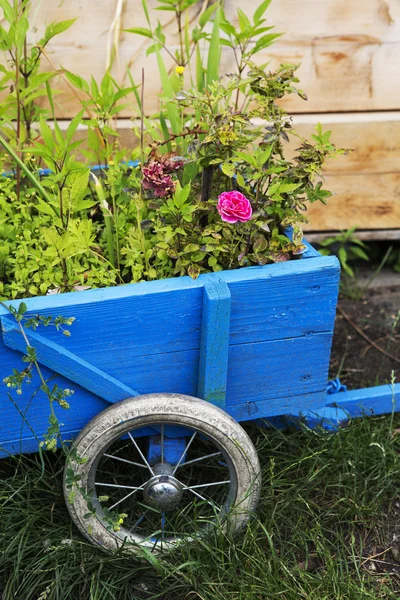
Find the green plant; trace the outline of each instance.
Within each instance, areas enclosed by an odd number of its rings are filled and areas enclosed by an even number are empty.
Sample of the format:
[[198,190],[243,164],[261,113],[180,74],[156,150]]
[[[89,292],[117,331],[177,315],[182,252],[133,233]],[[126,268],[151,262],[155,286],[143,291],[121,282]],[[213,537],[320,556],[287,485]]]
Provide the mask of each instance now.
[[[196,278],[200,273],[289,260],[304,252],[301,227],[307,202],[326,201],[331,192],[322,189],[321,170],[326,160],[340,153],[330,141],[331,134],[318,126],[311,142],[300,138],[292,126],[291,120],[277,102],[288,93],[306,97],[297,87],[296,66],[287,64],[272,72],[252,60],[279,37],[265,21],[264,15],[270,2],[265,0],[250,19],[239,9],[239,28],[236,32],[228,22],[219,2],[203,10],[192,32],[189,27],[189,11],[193,0],[161,1],[157,9],[174,13],[179,42],[176,52],[169,51],[160,23],[154,26],[146,1],[142,0],[148,28],[130,30],[151,40],[148,52],[156,52],[163,92],[160,113],[151,119],[145,115],[144,73],[139,90],[130,75],[130,87],[119,86],[107,71],[99,84],[92,78],[90,84],[70,71],[63,74],[82,96],[82,108],[63,133],[56,117],[49,78],[43,82],[54,126],[51,130],[43,112],[36,114],[38,135],[22,148],[14,148],[10,140],[1,139],[7,153],[1,158],[23,175],[23,185],[9,177],[0,179],[0,204],[3,215],[13,215],[13,224],[0,220],[0,293],[4,298],[43,294],[52,289],[67,291],[84,285],[89,287],[183,275]],[[119,146],[111,120],[125,107],[120,102],[132,93],[136,99],[141,123],[135,130],[139,146],[129,153]],[[221,46],[229,47],[236,62],[236,72],[227,77],[219,77]],[[296,136],[300,145],[296,156],[289,161],[284,155],[289,136]],[[77,152],[92,160],[105,162],[108,168],[92,174]],[[225,209],[234,199],[246,211],[234,219]],[[75,138],[79,125],[87,126],[87,144]],[[141,168],[133,169],[121,161],[125,158],[140,159]],[[167,54],[177,67],[169,74],[164,60]],[[35,172],[40,165],[50,170],[45,178],[39,178]],[[17,15],[26,29],[25,4]],[[50,27],[48,36],[66,28],[67,24]],[[196,77],[192,77],[192,56],[196,64]],[[289,225],[292,229],[291,240],[284,231]],[[3,0],[3,10],[10,12],[8,3]]]
[[320,247],[321,245],[320,253],[324,255],[336,254],[340,261],[342,268],[349,277],[354,278],[355,274],[353,268],[348,263],[360,259],[368,262],[370,259],[367,253],[368,248],[366,244],[357,238],[355,226],[346,231],[343,231],[339,234],[335,236],[329,237],[319,242]]
[[[2,128],[18,153],[36,137],[33,127],[40,117],[46,115],[47,111],[37,103],[37,99],[46,95],[46,84],[58,74],[54,72],[44,72],[41,68],[41,58],[44,50],[51,39],[68,29],[74,23],[75,19],[50,24],[46,29],[43,37],[34,44],[28,44],[27,37],[29,30],[29,18],[31,7],[29,0],[1,0],[0,6],[3,10],[4,20],[6,27],[0,26],[0,50],[5,54],[6,64],[0,66],[0,90],[9,89],[9,93],[2,102],[0,106],[0,116],[2,120]],[[17,164],[16,175],[17,184],[15,190],[19,201],[21,180],[21,167]]]

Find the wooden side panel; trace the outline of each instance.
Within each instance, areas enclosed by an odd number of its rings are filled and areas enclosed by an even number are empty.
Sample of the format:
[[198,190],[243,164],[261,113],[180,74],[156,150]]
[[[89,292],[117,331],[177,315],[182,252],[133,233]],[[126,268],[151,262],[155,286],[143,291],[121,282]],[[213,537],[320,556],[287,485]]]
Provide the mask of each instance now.
[[[285,107],[294,112],[319,112],[400,109],[400,63],[396,59],[400,50],[400,8],[397,0],[352,0],[305,0],[300,3],[296,0],[280,0],[272,3],[268,11],[268,22],[285,35],[259,58],[261,63],[271,61],[271,68],[282,62],[301,63],[299,74],[302,89],[306,91],[310,101],[305,102],[293,95],[285,103]],[[116,3],[105,0],[98,1],[95,8],[90,3],[73,0],[59,4],[50,0],[34,3],[33,21],[37,28],[32,41],[38,40],[46,24],[52,21],[78,17],[78,21],[71,29],[55,39],[46,50],[55,67],[62,66],[88,78],[93,74],[98,80],[102,77],[107,61],[107,45],[112,39],[111,25],[115,16]],[[122,32],[126,27],[147,27],[141,4],[136,0],[125,0],[122,15],[117,57],[113,69],[113,74],[119,82],[123,81],[126,64],[130,64],[135,81],[139,81],[141,68],[146,67],[146,106],[149,113],[156,111],[160,87],[155,55],[145,56],[150,40]],[[167,43],[173,53],[180,40],[172,34],[175,30],[171,13],[158,13],[153,17],[161,19]],[[57,87],[65,91],[62,109],[64,116],[70,116],[77,111],[77,101],[63,81]],[[225,9],[228,20],[237,26],[236,10],[244,4],[239,0],[225,0]],[[232,52],[227,47],[223,53],[223,70],[229,74],[235,64]],[[245,7],[246,14],[252,15],[259,4],[260,0],[248,0]],[[200,0],[192,9],[193,16],[200,11],[203,4]],[[156,6],[155,0],[149,0],[150,8]],[[125,114],[133,114],[130,107]],[[166,57],[167,65],[172,62]]]
[[[204,285],[222,278],[226,298],[232,296],[226,399],[227,409],[251,402],[261,404],[267,415],[277,415],[298,409],[298,395],[304,395],[303,410],[317,408],[315,393],[320,394],[325,390],[337,294],[339,271],[337,260],[330,257],[316,257],[285,263],[202,276],[195,281],[183,278],[27,300],[28,310],[56,316],[60,314],[77,317],[69,338],[50,328],[37,330],[37,338],[46,337],[41,353],[48,346],[52,352],[43,356],[46,365],[59,368],[60,347],[63,358],[68,357],[68,371],[76,384],[57,376],[57,384],[76,390],[69,410],[61,412],[60,418],[66,432],[80,428],[107,404],[99,396],[112,401],[120,399],[121,390],[126,389],[129,397],[135,389],[139,394],[155,392],[176,392],[196,396],[199,387],[200,341]],[[12,397],[30,424],[26,424],[8,398],[6,386],[0,388],[0,401],[3,418],[0,427],[0,442],[13,442],[21,437],[32,437],[46,431],[49,412],[47,400],[41,392],[36,394],[39,384],[37,376],[21,397],[12,392]],[[0,349],[0,382],[22,364],[21,354],[1,344]],[[118,383],[118,392],[99,381],[96,388],[87,384],[88,369],[93,374],[97,368],[102,376]],[[8,322],[6,309],[0,308],[0,315]],[[45,378],[53,373],[44,367]],[[5,331],[7,344],[12,333]],[[89,387],[97,396],[78,385]]]

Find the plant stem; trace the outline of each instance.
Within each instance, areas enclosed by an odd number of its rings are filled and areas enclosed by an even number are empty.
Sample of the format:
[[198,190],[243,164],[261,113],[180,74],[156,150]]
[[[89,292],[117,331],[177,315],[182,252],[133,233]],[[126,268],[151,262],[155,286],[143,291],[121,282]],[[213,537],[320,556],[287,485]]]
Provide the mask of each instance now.
[[[15,89],[16,95],[17,113],[16,132],[17,148],[19,152],[20,150],[21,126],[21,116],[20,93],[19,60],[19,50],[17,46],[15,49]],[[17,161],[16,180],[16,190],[17,200],[19,204],[20,198],[21,171],[20,164]]]
[[211,196],[214,168],[212,164],[203,168],[202,176],[201,199],[202,202],[207,202]]
[[141,81],[141,105],[140,109],[141,113],[140,136],[141,163],[142,168],[144,164],[144,82],[145,84],[144,68],[142,68]]

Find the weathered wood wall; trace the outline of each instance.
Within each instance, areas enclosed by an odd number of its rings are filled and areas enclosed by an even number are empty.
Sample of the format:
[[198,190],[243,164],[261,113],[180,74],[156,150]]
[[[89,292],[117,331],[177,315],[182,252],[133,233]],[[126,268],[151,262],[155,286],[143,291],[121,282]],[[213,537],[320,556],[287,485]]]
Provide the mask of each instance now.
[[[327,170],[327,183],[338,195],[330,201],[330,208],[313,206],[310,212],[312,230],[332,230],[355,226],[366,229],[400,228],[400,1],[394,0],[274,0],[267,12],[269,22],[286,34],[273,46],[265,51],[261,59],[275,66],[282,62],[301,63],[299,74],[302,88],[309,97],[308,103],[292,95],[285,101],[285,108],[296,116],[301,133],[310,132],[318,119],[334,131],[333,139],[337,145],[353,148],[353,153],[332,163]],[[49,21],[78,17],[78,21],[70,30],[59,36],[48,49],[52,64],[73,70],[83,76],[101,78],[107,61],[107,41],[119,0],[99,0],[95,3],[72,0],[59,3],[52,0],[33,0],[33,14],[38,36]],[[148,113],[157,107],[159,81],[154,54],[146,59],[145,53],[149,40],[121,32],[119,36],[118,53],[113,69],[116,79],[123,80],[126,64],[130,64],[134,77],[138,81],[142,65],[146,67],[146,106]],[[146,25],[140,0],[125,0],[122,4],[121,29]],[[225,0],[226,15],[235,25],[237,5],[251,16],[261,0]],[[69,117],[77,111],[77,101],[65,85],[60,116]],[[177,44],[172,21],[166,14],[157,12],[171,47]],[[229,48],[223,54],[223,69],[228,73],[233,61]],[[193,8],[193,16],[202,9],[204,2],[200,0]],[[149,0],[150,7],[156,5],[155,0]],[[124,116],[131,116],[129,109]]]

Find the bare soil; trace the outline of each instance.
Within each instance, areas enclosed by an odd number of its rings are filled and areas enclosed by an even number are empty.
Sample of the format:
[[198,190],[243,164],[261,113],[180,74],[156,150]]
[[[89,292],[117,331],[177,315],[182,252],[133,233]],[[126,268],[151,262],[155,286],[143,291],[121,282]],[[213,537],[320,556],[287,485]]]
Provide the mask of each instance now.
[[[339,376],[342,382],[347,385],[349,389],[354,389],[389,383],[393,371],[398,383],[400,380],[400,285],[392,288],[387,287],[368,290],[361,299],[352,299],[343,296],[339,298],[339,302],[333,341],[330,369],[330,379]],[[363,337],[357,329],[389,355],[385,354],[377,349]]]

